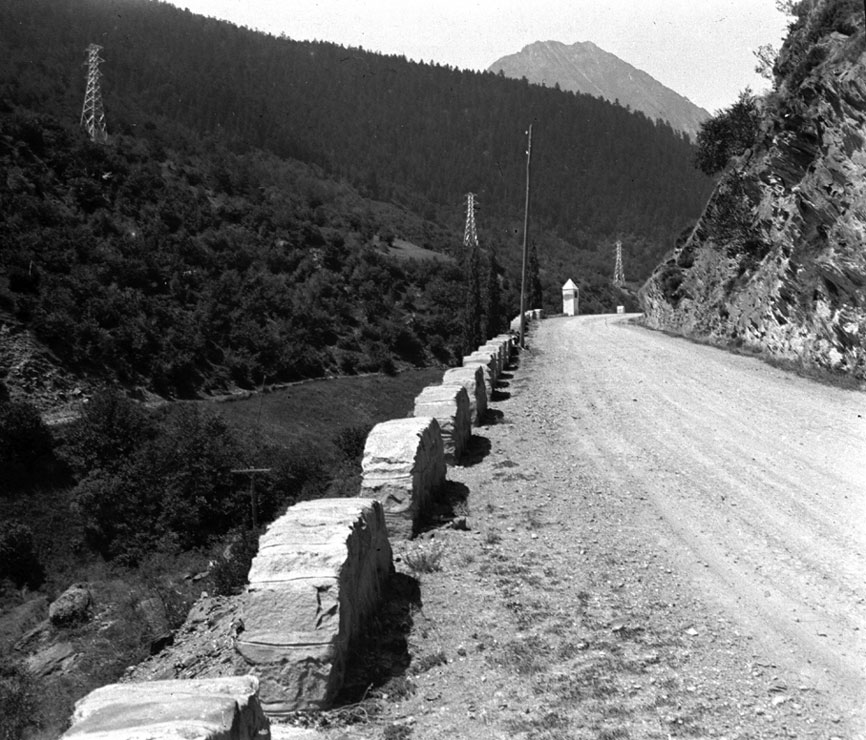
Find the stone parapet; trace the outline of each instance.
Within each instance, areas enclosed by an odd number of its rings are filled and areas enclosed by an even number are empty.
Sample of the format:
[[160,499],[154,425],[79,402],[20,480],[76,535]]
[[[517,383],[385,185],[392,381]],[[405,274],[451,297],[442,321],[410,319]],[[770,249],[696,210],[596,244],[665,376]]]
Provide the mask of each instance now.
[[381,505],[371,499],[354,498],[346,499],[323,499],[299,503],[270,525],[260,539],[259,550],[251,565],[243,629],[235,648],[259,680],[262,706],[269,715],[279,716],[293,711],[329,707],[342,684],[347,654],[377,608],[386,583],[394,568]]
[[221,678],[185,680],[171,680],[107,685],[95,690],[76,702],[70,729],[62,736],[63,740],[270,740],[270,726],[257,696],[259,681],[250,675]]
[[413,535],[421,518],[431,503],[435,493],[445,484],[446,470],[442,437],[437,419],[431,417],[415,417],[387,421],[376,425],[367,437],[362,463],[361,495],[377,499],[383,506],[389,537],[407,539]]
[[445,461],[451,464],[457,462],[468,444],[471,433],[471,416],[469,395],[461,383],[452,383],[427,387],[414,399],[414,416],[419,417],[434,417],[439,425],[442,438]]
[[480,364],[468,367],[451,368],[443,374],[443,385],[459,383],[466,389],[469,399],[470,417],[473,424],[477,426],[481,424],[487,409],[488,401],[487,389],[485,385],[484,372]]

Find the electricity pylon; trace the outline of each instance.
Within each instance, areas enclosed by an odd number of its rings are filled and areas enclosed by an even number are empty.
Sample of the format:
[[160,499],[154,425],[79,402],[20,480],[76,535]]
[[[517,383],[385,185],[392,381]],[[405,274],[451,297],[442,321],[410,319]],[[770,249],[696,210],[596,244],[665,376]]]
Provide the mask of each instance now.
[[88,72],[86,92],[81,117],[81,123],[93,142],[105,142],[108,138],[106,129],[105,116],[102,99],[100,81],[102,76],[98,65],[104,61],[100,56],[101,46],[97,44],[91,44],[86,48]]
[[625,283],[622,261],[622,242],[618,240],[616,243],[616,254],[614,276],[613,281],[613,285],[617,287],[622,287]]
[[467,204],[467,212],[463,243],[465,248],[479,247],[475,221],[475,194],[470,192],[466,194]]

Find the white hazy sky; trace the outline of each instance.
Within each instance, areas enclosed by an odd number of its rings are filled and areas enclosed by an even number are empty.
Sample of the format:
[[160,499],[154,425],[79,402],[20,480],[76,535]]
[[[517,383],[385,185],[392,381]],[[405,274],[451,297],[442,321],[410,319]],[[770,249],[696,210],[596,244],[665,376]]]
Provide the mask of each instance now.
[[768,84],[755,74],[753,50],[766,42],[778,47],[787,27],[787,19],[776,9],[774,0],[522,0],[238,0],[171,0],[173,4],[195,13],[225,19],[240,25],[299,40],[321,40],[389,54],[398,54],[417,61],[431,61],[464,69],[482,70],[504,55],[515,53],[534,41],[556,40],[568,44],[588,40],[655,77],[660,82],[712,112],[731,104],[747,85],[757,92]]

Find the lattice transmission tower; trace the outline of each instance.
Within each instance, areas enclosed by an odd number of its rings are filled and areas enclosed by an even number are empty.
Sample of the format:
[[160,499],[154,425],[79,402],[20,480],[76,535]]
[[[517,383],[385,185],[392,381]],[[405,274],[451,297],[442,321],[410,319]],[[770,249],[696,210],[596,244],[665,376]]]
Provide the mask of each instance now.
[[616,253],[613,285],[617,287],[622,287],[625,283],[622,259],[622,242],[618,240],[616,243]]
[[464,247],[470,248],[479,246],[476,229],[475,216],[475,194],[471,193],[466,194],[467,204],[467,212],[463,243]]
[[99,55],[103,47],[97,44],[91,44],[86,48],[87,58],[85,64],[88,68],[86,92],[81,117],[81,123],[93,142],[104,142],[108,139],[100,83],[102,75],[99,69],[99,64],[104,61]]

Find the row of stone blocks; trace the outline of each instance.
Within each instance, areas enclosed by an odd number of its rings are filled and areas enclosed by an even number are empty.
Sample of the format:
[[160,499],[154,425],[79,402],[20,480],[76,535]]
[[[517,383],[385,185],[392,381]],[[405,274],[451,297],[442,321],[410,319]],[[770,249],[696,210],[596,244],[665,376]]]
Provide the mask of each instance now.
[[367,437],[362,464],[362,495],[375,497],[382,504],[390,537],[408,538],[413,535],[422,516],[445,481],[447,464],[457,464],[470,442],[472,425],[481,423],[497,380],[510,361],[512,347],[511,336],[503,333],[463,359],[463,366],[446,371],[441,385],[427,387],[415,398],[413,418],[389,420],[376,425]]
[[[544,318],[543,309],[538,308],[524,311],[525,321],[527,325],[535,320],[540,320]],[[520,327],[520,314],[511,321],[510,327],[512,331],[519,331]]]
[[244,628],[234,643],[252,675],[214,679],[160,681],[110,685],[91,693],[77,703],[71,729],[63,736],[68,740],[267,740],[269,732],[268,716],[279,716],[295,711],[329,706],[342,685],[348,654],[375,613],[394,568],[382,507],[376,499],[324,499],[299,503],[270,525],[260,539],[259,550],[252,563],[243,616]]
[[364,452],[361,497],[353,499],[328,499],[299,503],[267,528],[250,569],[243,630],[234,644],[253,676],[111,685],[97,690],[77,703],[72,727],[63,737],[84,740],[190,739],[251,740],[269,738],[268,716],[278,716],[292,711],[329,706],[342,684],[347,655],[376,610],[393,568],[389,537],[409,538],[446,477],[446,460],[458,461],[469,438],[471,424],[481,422],[494,385],[510,358],[511,336],[501,335],[464,359],[464,367],[446,371],[442,385],[427,388],[416,398],[415,417],[377,424],[368,437]]

